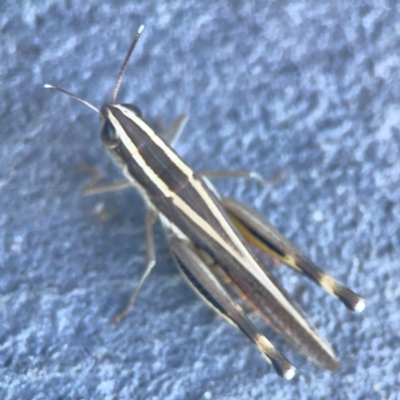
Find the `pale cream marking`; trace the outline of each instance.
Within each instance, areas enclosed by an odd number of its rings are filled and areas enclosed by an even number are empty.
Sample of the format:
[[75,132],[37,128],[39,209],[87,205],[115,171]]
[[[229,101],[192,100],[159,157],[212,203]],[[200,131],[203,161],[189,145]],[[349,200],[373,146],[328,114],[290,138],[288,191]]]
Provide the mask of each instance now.
[[[194,261],[196,261],[199,266],[216,288],[218,288],[228,303],[230,307],[234,308],[238,314],[239,318],[243,318],[248,323],[253,326],[252,322],[248,318],[240,306],[229,297],[218,280],[210,270],[204,260],[195,251],[192,255]],[[274,354],[280,354],[273,344],[262,334],[256,330],[258,332],[252,337],[256,345],[260,351],[265,357],[268,362],[272,364],[271,360],[274,358]],[[214,304],[195,287],[188,277],[183,273],[185,278],[189,284],[202,300],[210,306],[216,313],[220,315],[228,322],[238,329],[241,330],[237,322],[236,324],[237,317],[232,317],[218,309]],[[164,228],[171,231],[179,237],[182,236],[186,242],[191,242],[189,238],[176,226],[166,219],[164,215],[160,214],[161,220],[163,224],[167,222]],[[290,379],[294,376],[295,368],[291,366],[290,370],[286,371],[285,378]],[[231,312],[234,310],[227,310],[227,312]]]
[[132,111],[120,105],[112,105],[113,108],[116,108],[123,113],[126,117],[130,119],[144,131],[148,136],[159,148],[163,150],[170,160],[189,178],[193,177],[193,172],[182,160],[159,136],[155,133],[147,123],[140,118]]
[[108,111],[108,117],[114,125],[121,140],[132,156],[148,177],[164,194],[167,198],[171,198],[172,202],[199,227],[205,232],[213,232],[215,240],[230,253],[238,259],[244,267],[264,285],[280,303],[327,352],[334,358],[336,358],[329,347],[313,330],[304,318],[297,311],[271,281],[247,250],[242,242],[223,215],[221,214],[219,209],[202,186],[200,181],[193,178],[193,172],[154,132],[144,121],[139,118],[132,112],[118,105],[112,105],[117,108],[127,116],[152,138],[165,151],[167,155],[171,154],[171,161],[181,168],[191,181],[192,185],[207,204],[211,212],[218,220],[222,227],[228,234],[230,238],[237,247],[236,249],[229,245],[213,228],[209,223],[192,211],[192,208],[173,192],[167,186],[154,172],[139,153],[137,148],[129,137],[116,118]]

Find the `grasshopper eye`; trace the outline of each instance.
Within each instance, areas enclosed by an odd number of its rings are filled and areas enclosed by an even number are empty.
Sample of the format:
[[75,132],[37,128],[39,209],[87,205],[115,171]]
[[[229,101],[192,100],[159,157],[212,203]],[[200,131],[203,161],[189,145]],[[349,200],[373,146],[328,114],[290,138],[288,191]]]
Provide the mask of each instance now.
[[132,104],[121,104],[121,106],[122,106],[133,112],[140,118],[142,118],[142,113],[140,109],[136,106]]
[[110,148],[114,148],[118,146],[120,142],[120,140],[115,129],[115,128],[109,120],[106,120],[101,130],[101,139],[104,146]]

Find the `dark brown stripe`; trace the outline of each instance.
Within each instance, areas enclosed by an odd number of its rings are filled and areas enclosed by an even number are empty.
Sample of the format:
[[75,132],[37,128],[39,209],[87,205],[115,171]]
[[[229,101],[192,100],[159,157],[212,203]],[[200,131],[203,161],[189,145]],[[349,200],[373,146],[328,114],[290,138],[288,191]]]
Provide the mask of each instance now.
[[[146,163],[153,172],[162,179],[170,190],[174,192],[178,192],[185,187],[188,180],[188,177],[174,164],[160,147],[136,124],[118,109],[111,106],[106,106],[106,107],[118,121],[128,136],[132,141]],[[128,160],[129,156],[124,159]]]
[[287,255],[286,254],[283,249],[280,248],[275,245],[278,243],[274,243],[268,240],[263,234],[258,232],[255,228],[254,226],[250,226],[248,222],[229,211],[229,213],[239,221],[250,233],[267,247],[273,252],[281,257],[285,257]]
[[[134,154],[126,148],[123,142],[115,149],[126,163],[132,177],[145,189],[149,199],[160,212],[193,241],[194,245],[205,250],[231,278],[241,290],[249,296],[249,300],[265,315],[274,321],[274,325],[284,332],[288,338],[295,342],[298,348],[311,357],[326,368],[333,369],[336,360],[329,355],[318,340],[310,334],[309,330],[304,328],[301,315],[299,320],[276,299],[274,291],[263,286],[259,281],[247,268],[242,265],[241,257],[235,255],[239,250],[221,225],[220,221],[210,209],[210,203],[219,210],[224,221],[229,224],[233,231],[238,232],[219,202],[212,193],[200,179],[196,184],[201,185],[205,195],[200,194],[198,190],[183,172],[170,159],[166,159],[165,149],[153,142],[147,133],[138,126],[135,122],[124,115],[118,110],[113,109],[113,118],[117,119],[122,129],[126,130],[126,134],[133,143],[139,154]],[[183,202],[190,206],[193,213],[204,220],[213,229],[203,228],[194,221],[190,214],[186,215],[175,203],[175,196],[179,197]],[[167,179],[162,181],[166,186],[172,185],[171,180],[181,183],[178,192],[166,191],[160,181],[154,178],[154,171],[167,174]],[[224,245],[216,236],[222,237],[228,246]],[[147,154],[147,158],[143,158],[142,154]],[[242,242],[247,249],[251,253],[246,244]]]

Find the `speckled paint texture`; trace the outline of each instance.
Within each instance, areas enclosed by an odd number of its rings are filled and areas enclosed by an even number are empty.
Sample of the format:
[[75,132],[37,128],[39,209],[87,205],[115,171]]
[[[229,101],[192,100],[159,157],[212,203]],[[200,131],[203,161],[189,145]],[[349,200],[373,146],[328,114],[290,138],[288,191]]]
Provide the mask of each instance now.
[[[0,398],[5,400],[106,399],[164,400],[315,399],[400,399],[400,254],[400,9],[397,1],[351,2],[325,1],[114,1],[2,1],[0,7],[0,154]],[[136,30],[142,22],[146,28],[131,61],[118,100],[135,103],[158,132],[183,112],[191,117],[176,150],[194,169],[257,169],[267,180],[283,172],[285,177],[264,190],[249,181],[216,181],[220,191],[252,204],[300,248],[336,278],[364,296],[368,305],[363,314],[354,314],[310,282],[283,267],[274,271],[338,355],[342,366],[337,373],[325,372],[290,348],[267,327],[259,326],[295,365],[299,373],[289,382],[278,378],[256,349],[242,334],[220,319],[195,296],[175,269],[159,224],[156,228],[157,266],[140,293],[134,312],[118,327],[111,320],[123,307],[144,266],[144,205],[134,189],[84,198],[80,193],[89,178],[79,167],[81,161],[102,172],[106,181],[116,181],[121,177],[100,146],[98,117],[89,109],[67,97],[43,89],[43,83],[55,84],[74,92],[98,106],[109,100],[118,70]]]

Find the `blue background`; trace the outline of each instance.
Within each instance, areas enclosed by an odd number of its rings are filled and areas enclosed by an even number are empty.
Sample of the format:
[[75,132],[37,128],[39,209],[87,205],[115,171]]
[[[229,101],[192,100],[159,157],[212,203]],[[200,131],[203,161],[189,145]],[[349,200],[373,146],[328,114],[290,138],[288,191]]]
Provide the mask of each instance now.
[[[0,6],[0,117],[0,370],[0,398],[5,399],[265,399],[397,399],[400,386],[399,254],[400,238],[400,17],[397,2],[278,1],[115,1],[24,1],[16,3],[6,0]],[[133,190],[84,198],[80,192],[89,177],[77,167],[83,161],[102,172],[107,180],[119,180],[119,174],[100,146],[98,118],[92,111],[67,97],[42,89],[45,82],[67,88],[98,106],[109,100],[118,70],[136,30],[142,22],[146,28],[131,61],[118,100],[135,103],[158,131],[184,112],[191,117],[176,150],[194,169],[257,169],[267,180],[284,171],[286,177],[265,190],[251,182],[235,181],[215,182],[222,192],[252,204],[317,263],[365,298],[368,306],[363,314],[353,314],[310,282],[283,267],[275,272],[337,354],[342,364],[338,373],[324,372],[289,347],[266,327],[262,329],[296,366],[299,374],[290,382],[279,379],[252,344],[242,335],[215,315],[191,291],[175,269],[159,224],[156,230],[158,266],[141,290],[134,313],[117,327],[110,320],[123,307],[144,266],[143,203]],[[105,221],[101,217],[105,213],[113,216]]]

